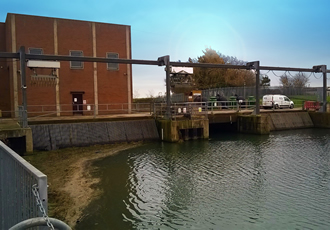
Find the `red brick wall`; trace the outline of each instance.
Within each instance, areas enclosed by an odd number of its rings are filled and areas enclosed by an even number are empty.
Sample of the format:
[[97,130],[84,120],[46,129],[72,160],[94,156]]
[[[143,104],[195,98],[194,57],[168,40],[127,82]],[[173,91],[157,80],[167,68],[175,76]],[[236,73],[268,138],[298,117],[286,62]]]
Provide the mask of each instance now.
[[[10,115],[3,111],[10,111],[10,101],[9,80],[9,70],[8,68],[6,59],[2,58],[0,58],[0,110],[2,110],[2,114],[3,116]],[[0,23],[0,52],[6,52],[6,45],[5,34],[6,32],[5,27],[5,23]]]
[[[93,69],[93,64],[86,62],[83,65],[83,69],[70,69],[70,62],[61,62],[60,77],[60,100],[61,104],[72,104],[72,94],[69,92],[76,91],[81,91],[85,92],[83,96],[83,100],[85,100],[89,103],[94,103]],[[92,27],[90,22],[86,22],[69,20],[59,19],[58,22],[58,43],[59,55],[69,55],[70,50],[78,50],[83,51],[84,56],[93,56],[92,39]]]
[[[30,48],[42,48],[44,54],[54,54],[54,38],[53,19],[49,18],[37,17],[32,17],[25,15],[15,15],[16,35],[16,46],[18,51],[21,46],[25,46],[26,53],[28,53]],[[48,86],[40,85],[38,86],[32,83],[31,82],[31,75],[35,75],[31,69],[27,68],[26,71],[27,93],[27,99],[28,111],[38,110],[41,111],[41,107],[36,107],[33,105],[52,105],[53,112],[55,109],[56,98],[55,95],[55,86]],[[20,80],[21,78],[20,74],[18,74],[18,97],[19,105],[22,103],[21,86]],[[37,74],[42,75],[48,75],[51,70],[49,69],[36,69]],[[48,106],[43,108],[51,110]],[[20,65],[18,62],[18,69],[20,69]]]
[[[84,56],[93,56],[93,45],[92,22],[63,19],[58,19],[43,17],[23,15],[15,15],[16,29],[16,46],[18,51],[20,46],[24,46],[28,54],[28,48],[42,48],[44,54],[54,54],[54,20],[57,20],[58,50],[58,55],[69,55],[71,50],[82,50]],[[60,105],[66,104],[70,106],[72,103],[72,92],[78,91],[83,93],[83,100],[87,100],[87,104],[94,104],[94,80],[93,63],[85,62],[83,69],[70,69],[70,62],[62,61],[59,73],[59,79]],[[118,71],[108,71],[105,63],[97,63],[98,95],[99,104],[118,103],[128,103],[127,65],[121,63]],[[106,57],[106,52],[114,52],[119,53],[119,58],[131,58],[129,49],[129,57],[127,57],[126,42],[126,28],[130,28],[129,26],[101,23],[95,23],[96,31],[96,45],[97,57]],[[27,78],[27,98],[28,108],[34,105],[52,105],[55,109],[56,99],[55,86],[44,86],[31,84],[31,80],[32,70],[27,68],[26,74]],[[11,53],[11,42],[10,15],[8,14],[6,31],[7,43],[7,51]],[[46,75],[50,74],[50,69],[37,69],[37,74],[42,74]],[[20,75],[18,73],[19,104],[21,104]],[[130,73],[130,85],[133,77]],[[130,71],[131,74],[131,65],[129,65]],[[13,98],[11,104],[13,108]],[[9,69],[12,71],[12,65]],[[132,99],[132,92],[130,96]]]
[[[107,63],[98,63],[98,85],[104,87],[99,87],[99,104],[110,103],[127,103],[128,101],[127,90],[128,92],[127,77],[127,64],[119,64],[119,71],[107,70]],[[129,58],[126,53],[126,26],[118,25],[114,25],[104,24],[98,23],[100,24],[96,24],[96,36],[97,56],[106,57],[106,52],[111,52],[118,53],[120,58]],[[127,92],[124,95],[123,92]]]

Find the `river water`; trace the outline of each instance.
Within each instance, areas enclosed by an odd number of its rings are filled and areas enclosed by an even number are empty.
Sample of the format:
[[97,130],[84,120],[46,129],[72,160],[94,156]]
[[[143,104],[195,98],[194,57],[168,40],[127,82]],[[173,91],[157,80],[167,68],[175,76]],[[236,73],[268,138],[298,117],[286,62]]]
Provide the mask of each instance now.
[[77,229],[200,229],[330,229],[330,130],[318,129],[297,130],[276,132],[264,136],[237,134],[211,134],[210,140],[198,140],[181,143],[150,143],[95,162],[98,168],[93,174],[101,179],[100,187],[105,193],[98,199],[92,202],[84,212],[85,216],[77,225]]

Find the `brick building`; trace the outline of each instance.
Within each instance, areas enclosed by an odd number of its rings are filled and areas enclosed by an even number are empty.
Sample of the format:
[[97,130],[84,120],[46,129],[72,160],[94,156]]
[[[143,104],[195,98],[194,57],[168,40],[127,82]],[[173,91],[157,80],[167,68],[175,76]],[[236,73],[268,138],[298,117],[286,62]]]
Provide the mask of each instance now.
[[[102,63],[70,61],[61,61],[59,70],[37,68],[37,69],[26,68],[27,98],[28,112],[29,116],[41,114],[41,112],[55,115],[90,114],[99,114],[108,113],[111,108],[119,107],[130,113],[130,104],[132,100],[132,69],[130,64]],[[5,23],[0,23],[0,52],[6,52],[17,53],[21,46],[25,46],[26,53],[52,55],[63,55],[97,57],[120,58],[131,59],[131,26],[74,20],[15,14],[8,13]],[[17,116],[18,107],[22,102],[20,78],[20,65],[18,60],[7,59],[0,59],[0,108],[3,116]]]

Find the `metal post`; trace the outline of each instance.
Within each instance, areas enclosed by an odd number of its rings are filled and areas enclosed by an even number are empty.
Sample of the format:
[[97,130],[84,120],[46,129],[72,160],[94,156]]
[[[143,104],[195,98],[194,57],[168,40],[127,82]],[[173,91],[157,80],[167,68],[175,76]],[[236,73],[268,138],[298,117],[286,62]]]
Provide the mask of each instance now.
[[255,111],[256,115],[259,115],[260,113],[260,70],[259,65],[260,67],[260,63],[261,62],[258,61],[254,62],[254,66],[256,71],[256,106]]
[[323,101],[322,112],[326,112],[327,110],[327,65],[322,65],[321,70],[322,68],[323,76]]
[[24,114],[22,118],[23,120],[23,127],[21,128],[25,128],[28,126],[27,119],[27,100],[26,87],[27,89],[26,82],[26,64],[25,47],[23,46],[21,46],[19,51],[20,55],[20,68],[21,82],[22,98],[23,114]]
[[165,117],[166,119],[170,119],[171,117],[171,111],[170,106],[171,108],[170,88],[170,68],[171,70],[170,63],[170,56],[168,55],[161,57],[158,58],[159,66],[164,66],[165,64],[166,78],[166,112]]
[[166,65],[166,96],[167,102],[166,115],[166,119],[170,119],[171,117],[171,108],[170,110],[171,105],[170,88],[170,64],[168,60],[168,63]]
[[249,66],[251,70],[252,69],[255,69],[256,73],[256,100],[255,107],[256,105],[254,112],[251,114],[258,115],[260,114],[260,62],[258,61],[254,61],[256,62],[249,62],[246,64],[248,68]]

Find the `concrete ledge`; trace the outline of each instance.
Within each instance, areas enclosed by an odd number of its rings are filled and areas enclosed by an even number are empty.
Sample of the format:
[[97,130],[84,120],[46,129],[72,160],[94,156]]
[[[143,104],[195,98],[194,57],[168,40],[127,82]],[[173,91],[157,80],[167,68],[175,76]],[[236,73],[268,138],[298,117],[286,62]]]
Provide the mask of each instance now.
[[312,121],[314,125],[314,127],[321,128],[330,128],[330,113],[313,112],[309,112],[309,116],[310,116]]
[[13,138],[24,137],[25,135],[26,143],[26,152],[28,153],[33,152],[33,143],[32,132],[31,128],[21,128],[17,129],[12,129],[4,130],[0,130],[0,139],[3,140],[7,139],[8,138]]
[[160,137],[163,141],[172,142],[177,142],[183,139],[182,137],[181,130],[185,130],[198,129],[203,130],[198,135],[198,136],[190,138],[191,139],[196,138],[205,139],[209,138],[209,120],[207,119],[193,119],[189,120],[175,120],[177,121],[169,120],[157,120],[157,126],[160,136]]
[[257,134],[261,135],[265,134],[269,134],[270,132],[269,120],[269,116],[253,115],[242,115],[238,116],[238,132],[244,133]]

